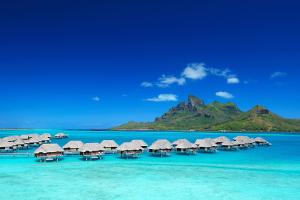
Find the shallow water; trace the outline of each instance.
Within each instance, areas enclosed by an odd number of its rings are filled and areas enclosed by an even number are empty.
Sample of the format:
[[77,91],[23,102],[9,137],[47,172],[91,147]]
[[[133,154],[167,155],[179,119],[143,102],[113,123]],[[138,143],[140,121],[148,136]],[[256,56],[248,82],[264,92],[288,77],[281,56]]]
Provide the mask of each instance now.
[[[61,162],[44,163],[36,162],[34,158],[17,156],[13,157],[0,156],[0,199],[21,200],[46,200],[50,199],[61,200],[71,199],[100,200],[122,199],[126,200],[149,199],[200,199],[221,200],[226,199],[230,200],[241,199],[288,200],[299,199],[300,195],[300,135],[276,133],[272,134],[245,134],[252,137],[261,136],[265,138],[274,145],[270,147],[257,147],[246,150],[242,150],[235,152],[224,152],[220,151],[214,154],[200,154],[189,156],[173,154],[169,157],[164,158],[152,157],[146,153],[137,159],[122,160],[116,155],[106,155],[103,160],[93,161],[81,161],[78,156],[66,156]],[[52,141],[64,145],[69,140],[81,140],[85,142],[99,142],[104,139],[114,139],[119,143],[133,139],[143,139],[149,144],[158,138],[165,138],[171,141],[181,138],[186,138],[194,142],[197,138],[216,137],[221,134],[215,133],[183,132],[136,132],[102,131],[98,132],[78,131],[65,131],[71,138]],[[34,132],[26,130],[27,131],[0,131],[0,137],[11,135],[17,135]],[[35,130],[36,133],[49,132],[54,134],[60,130]],[[228,137],[232,138],[242,134],[226,133]]]

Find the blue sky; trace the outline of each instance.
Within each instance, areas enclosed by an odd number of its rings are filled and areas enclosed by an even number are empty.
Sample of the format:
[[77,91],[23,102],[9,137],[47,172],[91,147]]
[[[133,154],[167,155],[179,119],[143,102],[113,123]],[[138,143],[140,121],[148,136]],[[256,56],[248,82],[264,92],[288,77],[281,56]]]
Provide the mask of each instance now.
[[181,101],[185,100],[188,94],[194,94],[204,99],[208,103],[215,100],[236,102],[242,110],[247,110],[256,104],[262,104],[284,117],[300,118],[299,72],[300,64],[300,21],[299,4],[295,1],[150,1],[109,1],[1,1],[0,12],[0,127],[82,128],[105,128],[132,120],[139,121],[150,121]]

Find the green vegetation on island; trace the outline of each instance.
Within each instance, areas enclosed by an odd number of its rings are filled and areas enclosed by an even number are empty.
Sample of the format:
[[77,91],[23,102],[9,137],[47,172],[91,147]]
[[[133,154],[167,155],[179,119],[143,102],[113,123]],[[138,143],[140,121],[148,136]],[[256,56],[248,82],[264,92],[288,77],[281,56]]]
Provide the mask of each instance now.
[[241,111],[236,104],[231,102],[227,103],[222,103],[215,101],[206,105],[203,100],[200,99],[195,96],[190,95],[187,102],[183,102],[172,108],[160,117],[156,118],[154,122],[143,123],[141,122],[129,122],[126,124],[113,128],[115,130],[189,130],[212,131],[256,131],[300,132],[300,120],[290,119],[286,119],[275,114],[266,108],[258,105],[246,112]]

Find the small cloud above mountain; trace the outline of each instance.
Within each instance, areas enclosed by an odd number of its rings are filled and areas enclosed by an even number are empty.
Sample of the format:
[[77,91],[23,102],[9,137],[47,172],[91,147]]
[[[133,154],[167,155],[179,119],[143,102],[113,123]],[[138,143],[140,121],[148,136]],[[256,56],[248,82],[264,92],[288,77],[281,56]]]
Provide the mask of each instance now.
[[178,101],[178,99],[177,95],[173,94],[160,94],[156,97],[154,97],[146,99],[146,101],[155,102],[163,102],[174,101]]
[[223,91],[219,91],[218,93],[217,91],[215,95],[219,97],[227,99],[231,99],[235,97],[231,94],[231,93]]

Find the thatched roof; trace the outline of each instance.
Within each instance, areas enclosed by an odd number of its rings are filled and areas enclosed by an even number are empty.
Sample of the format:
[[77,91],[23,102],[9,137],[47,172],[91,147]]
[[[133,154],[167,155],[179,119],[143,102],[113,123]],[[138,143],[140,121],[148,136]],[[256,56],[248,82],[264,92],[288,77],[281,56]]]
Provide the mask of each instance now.
[[63,152],[64,150],[57,144],[44,144],[42,145],[34,151],[34,154],[45,153],[50,153]]
[[268,143],[268,141],[261,137],[257,137],[253,140],[256,142],[264,143]]
[[1,139],[8,142],[13,142],[17,140],[17,139],[21,139],[20,138],[19,136],[8,136]]
[[243,141],[248,140],[249,140],[251,139],[247,136],[239,136],[232,138],[237,141],[241,140],[245,140]]
[[241,141],[248,144],[253,143],[254,143],[254,140],[250,138],[247,136],[238,136],[234,138],[232,138],[236,141],[242,142]]
[[79,149],[80,148],[85,144],[81,141],[70,141],[64,145],[63,148],[64,149],[69,149],[67,148],[74,149]]
[[3,139],[0,143],[0,148],[10,148],[14,146],[14,143],[13,142],[3,141]]
[[99,144],[105,148],[117,148],[119,145],[113,140],[104,140]]
[[185,139],[181,139],[181,140],[176,142],[177,146],[176,144],[176,148],[181,149],[188,149],[197,148],[197,146],[189,141]]
[[172,149],[172,145],[168,140],[164,139],[158,139],[160,140],[156,140],[149,148],[151,150],[170,150]]
[[148,145],[145,141],[141,140],[133,140],[130,142],[134,143],[139,146],[144,147],[148,147]]
[[59,133],[55,134],[55,137],[67,137],[67,134],[63,133]]
[[27,142],[26,140],[25,143],[39,143],[41,141],[39,137],[34,137],[30,138]]
[[38,137],[39,141],[50,141],[50,138],[46,135],[41,135]]
[[231,141],[224,141],[223,143],[222,141],[222,146],[235,146],[236,144]]
[[23,140],[25,140],[29,139],[29,136],[28,135],[22,135],[19,137]]
[[21,135],[20,138],[23,140],[27,140],[31,138],[34,138],[39,137],[39,134],[23,134],[25,135]]
[[179,139],[175,141],[171,144],[175,146],[176,146],[180,144],[181,143],[185,143],[190,142],[186,139]]
[[212,140],[216,143],[222,143],[226,141],[230,141],[231,140],[227,137],[225,136],[222,136],[218,137]]
[[98,143],[86,143],[81,147],[80,146],[79,151],[82,152],[94,152],[101,151],[105,151],[105,149]]
[[119,151],[138,151],[143,150],[143,148],[137,144],[132,142],[125,142],[121,144],[117,149]]
[[18,140],[14,141],[14,145],[24,145],[25,144],[23,140],[21,139],[16,139]]
[[38,134],[32,133],[34,134],[30,134],[26,135],[30,138],[37,137],[40,135]]
[[231,141],[231,142],[234,146],[246,144],[244,142],[240,141]]
[[195,145],[199,146],[197,147],[207,148],[211,147],[215,147],[217,146],[212,139],[208,138],[204,139],[197,139],[195,143]]
[[41,134],[41,136],[51,138],[52,137],[50,133],[45,133]]

